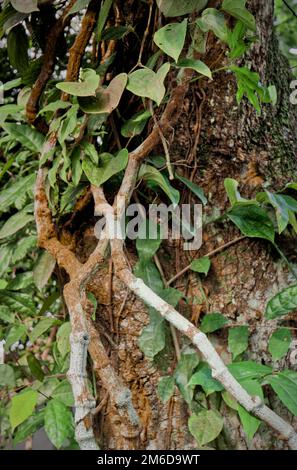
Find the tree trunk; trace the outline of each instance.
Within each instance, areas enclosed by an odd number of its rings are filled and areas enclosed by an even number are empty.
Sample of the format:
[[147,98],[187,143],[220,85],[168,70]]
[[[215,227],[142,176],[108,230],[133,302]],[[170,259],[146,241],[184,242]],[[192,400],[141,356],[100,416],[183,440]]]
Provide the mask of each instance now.
[[[242,197],[251,197],[259,191],[264,180],[277,190],[296,178],[297,165],[296,111],[289,101],[291,77],[287,62],[280,54],[273,30],[273,0],[252,0],[249,5],[257,20],[258,39],[253,46],[244,62],[251,64],[252,69],[259,72],[264,84],[275,84],[278,91],[278,102],[275,107],[265,106],[261,116],[244,100],[239,106],[236,102],[236,84],[231,74],[226,72],[217,73],[214,81],[203,80],[193,82],[183,104],[183,110],[170,140],[170,154],[172,162],[182,162],[193,168],[185,168],[184,175],[188,177],[192,174],[195,182],[203,188],[210,201],[204,213],[210,217],[218,207],[221,212],[229,206],[223,183],[227,176],[239,181]],[[169,403],[163,404],[156,393],[160,377],[173,372],[176,361],[171,349],[153,362],[145,358],[138,345],[138,338],[148,319],[147,309],[115,276],[110,277],[108,263],[98,272],[88,289],[96,296],[98,304],[96,325],[114,367],[132,394],[133,403],[141,422],[141,431],[127,436],[117,411],[109,399],[99,379],[97,385],[99,399],[105,399],[103,408],[97,416],[95,425],[103,449],[195,449],[196,442],[189,432],[187,424],[189,413],[187,405],[177,391]],[[188,273],[178,279],[174,285],[184,292],[190,300],[190,306],[181,301],[178,308],[181,313],[196,322],[205,313],[219,311],[236,325],[248,325],[251,333],[248,355],[250,359],[268,364],[272,361],[267,351],[268,340],[275,326],[273,321],[266,321],[263,315],[267,301],[292,280],[288,271],[272,247],[259,240],[244,239],[212,257],[212,266],[209,276],[201,282],[206,299],[202,304],[195,304],[195,297],[201,297],[201,286],[194,275]],[[184,252],[178,243],[164,243],[159,253],[159,259],[168,280],[189,263],[189,256],[200,257],[239,236],[237,229],[226,223],[208,224],[203,233],[203,244],[199,252]],[[251,449],[274,449],[285,448],[286,444],[277,440],[269,428],[263,424],[251,443],[247,441],[236,414],[221,403],[221,411],[227,420],[223,436],[216,440],[216,448]],[[221,44],[212,36],[207,56],[212,69],[223,67],[226,59]],[[212,335],[211,340],[225,362],[231,361],[227,347],[227,335],[224,329],[220,334]],[[80,241],[79,253],[89,254],[97,241],[90,234],[91,226]],[[286,419],[290,420],[289,414],[274,397],[270,397],[270,406]],[[284,248],[288,256],[294,257],[294,243],[288,235]],[[127,253],[132,266],[136,260],[133,247],[127,242]],[[288,358],[279,362],[279,367],[297,368]],[[184,347],[188,342],[178,334],[179,346]],[[111,339],[111,317],[114,328],[114,333]],[[164,151],[161,147],[155,149],[156,154]],[[185,203],[189,195],[184,193]],[[219,2],[212,2],[215,7]]]

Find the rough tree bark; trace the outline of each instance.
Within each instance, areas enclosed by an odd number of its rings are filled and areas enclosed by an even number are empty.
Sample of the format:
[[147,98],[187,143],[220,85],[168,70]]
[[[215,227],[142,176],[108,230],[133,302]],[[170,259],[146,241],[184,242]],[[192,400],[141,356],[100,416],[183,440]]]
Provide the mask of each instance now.
[[[211,202],[205,211],[209,217],[216,207],[223,211],[229,204],[222,184],[227,176],[240,181],[242,195],[250,197],[258,191],[265,180],[277,190],[287,182],[295,179],[297,174],[296,111],[289,101],[290,73],[285,59],[280,55],[273,31],[273,0],[252,0],[249,5],[257,20],[259,40],[253,45],[246,60],[259,72],[264,83],[275,83],[280,94],[276,108],[265,107],[261,116],[257,116],[255,110],[245,102],[238,106],[235,99],[236,85],[230,73],[220,72],[212,83],[205,79],[191,84],[182,106],[182,112],[169,139],[171,162],[182,162],[193,168],[184,172],[186,177],[192,176],[194,181],[202,187]],[[94,419],[95,433],[99,439],[101,448],[194,449],[197,444],[188,431],[188,407],[178,393],[166,404],[162,404],[157,395],[157,385],[160,377],[173,371],[175,359],[170,351],[161,359],[152,362],[145,358],[138,345],[138,338],[148,319],[147,309],[139,298],[135,297],[116,276],[112,275],[112,266],[106,261],[99,268],[86,288],[96,296],[98,303],[95,335],[99,333],[103,345],[108,353],[109,359],[125,387],[131,391],[133,404],[142,425],[128,435],[121,431],[122,418],[114,402],[108,398],[104,381],[109,378],[98,372],[98,400],[103,402]],[[275,324],[265,321],[263,314],[267,300],[288,283],[291,277],[271,247],[261,241],[241,240],[213,256],[211,273],[202,284],[208,302],[189,307],[180,302],[179,311],[195,323],[204,312],[219,311],[238,325],[248,324],[252,333],[249,352],[251,359],[269,364],[270,358],[266,351],[268,339]],[[278,440],[264,423],[251,444],[247,442],[237,416],[221,404],[227,423],[223,435],[216,442],[217,448],[251,449],[273,449],[286,448],[287,444]],[[229,224],[209,224],[203,233],[203,244],[199,252],[200,257],[239,236],[237,230]],[[189,263],[188,255],[178,243],[163,243],[159,255],[159,259],[168,280]],[[98,242],[93,234],[93,219],[77,239],[76,256],[84,263]],[[223,67],[226,61],[222,45],[212,36],[208,42],[207,63],[213,68]],[[195,277],[187,272],[173,283],[190,297],[199,296],[200,288]],[[231,359],[227,350],[226,332],[213,339],[217,350],[225,362]],[[270,406],[288,421],[290,416],[275,398],[270,397]],[[127,242],[126,253],[131,265],[136,262],[134,247]],[[288,255],[294,256],[294,243],[288,238],[285,246]],[[294,364],[284,360],[279,365],[294,368]],[[187,341],[179,336],[180,345],[186,345]],[[154,152],[162,152],[164,148],[156,146]],[[212,7],[221,2],[212,1]],[[106,365],[97,364],[98,369]],[[189,255],[197,257],[197,252]]]

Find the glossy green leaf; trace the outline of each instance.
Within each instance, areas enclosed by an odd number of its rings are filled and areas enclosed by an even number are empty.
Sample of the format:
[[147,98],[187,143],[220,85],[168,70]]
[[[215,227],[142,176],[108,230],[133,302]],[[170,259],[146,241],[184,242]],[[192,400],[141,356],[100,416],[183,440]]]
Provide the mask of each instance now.
[[239,327],[230,328],[228,334],[228,348],[231,353],[232,353],[233,359],[235,359],[248,348],[248,346],[249,330],[247,326],[237,326]]
[[239,183],[235,180],[230,178],[226,178],[224,181],[224,186],[231,204],[231,206],[233,206],[237,203],[245,203],[250,204],[251,202],[246,199],[242,198],[238,190]]
[[180,180],[182,182],[199,198],[203,205],[206,205],[207,203],[208,202],[206,197],[205,196],[203,189],[191,181],[177,174],[176,173],[176,178]]
[[52,274],[56,264],[56,261],[50,253],[46,251],[43,251],[34,267],[33,274],[34,281],[39,290],[46,286],[47,283]]
[[81,76],[81,81],[75,82],[68,82],[64,81],[56,84],[56,87],[60,90],[68,94],[76,96],[83,97],[95,95],[96,90],[99,86],[100,76],[96,74],[96,71],[92,69],[83,69]]
[[169,71],[170,67],[170,63],[164,63],[160,68],[157,73],[156,73],[150,69],[146,68],[138,70],[129,74],[128,79],[127,90],[138,96],[142,97],[146,97],[156,102],[159,107],[164,97],[166,90],[164,85],[164,81],[166,76]]
[[15,379],[14,369],[11,366],[7,364],[0,364],[0,387],[7,387],[12,388],[14,387],[16,382]]
[[28,388],[23,392],[19,393],[12,397],[11,401],[11,405],[9,411],[9,417],[11,426],[13,430],[20,424],[26,420],[30,416],[31,416],[35,408],[37,401],[37,397],[38,395],[36,391]]
[[172,17],[181,16],[185,15],[194,11],[199,11],[205,7],[207,3],[207,0],[181,0],[175,1],[177,0],[157,0],[158,7],[165,17]]
[[154,41],[157,46],[164,52],[175,60],[175,62],[178,62],[179,57],[183,49],[186,36],[187,28],[187,19],[185,19],[180,23],[172,23],[168,24],[155,32],[154,37]]
[[211,262],[209,257],[201,257],[203,258],[196,259],[193,261],[192,261],[190,266],[191,270],[198,273],[202,273],[206,275],[207,275],[211,266]]
[[189,385],[190,378],[191,378],[195,369],[199,363],[199,358],[197,352],[191,348],[187,348],[182,354],[174,373],[175,382],[179,389],[181,394],[186,402],[190,405],[192,401],[193,397],[194,387],[191,385]]
[[220,313],[211,313],[204,316],[200,326],[201,331],[205,333],[211,333],[216,331],[224,327],[228,322],[228,320]]
[[100,87],[96,92],[95,96],[79,97],[78,100],[80,107],[85,113],[90,114],[108,114],[112,112],[118,105],[127,83],[127,74],[121,73],[113,78],[107,88]]
[[223,10],[239,20],[244,24],[250,29],[253,31],[256,31],[256,27],[255,20],[254,16],[247,10],[246,5],[247,0],[224,0],[222,6]]
[[237,226],[242,233],[244,235],[251,238],[260,238],[268,240],[274,242],[275,233],[273,224],[271,220],[265,211],[261,208],[254,204],[249,205],[236,205],[227,213],[227,217]]
[[44,423],[45,430],[50,440],[56,448],[60,449],[67,438],[73,437],[73,432],[74,430],[72,413],[62,402],[55,399],[53,399],[48,402],[45,410]]
[[174,392],[175,384],[174,377],[172,376],[167,376],[161,378],[158,384],[158,394],[162,402],[165,403],[173,396]]
[[188,58],[183,58],[178,61],[178,66],[182,68],[189,68],[196,71],[196,72],[209,78],[212,78],[212,73],[209,67],[203,62],[202,61]]
[[234,363],[227,365],[228,369],[235,378],[236,380],[241,381],[248,379],[260,379],[272,373],[272,368],[252,361],[242,361]]
[[274,319],[287,314],[296,310],[297,310],[297,284],[288,287],[284,289],[272,298],[267,304],[265,312],[265,317],[270,320]]
[[[238,413],[245,432],[249,441],[253,438],[259,427],[262,421],[253,416],[249,413],[240,405],[238,405]],[[255,380],[248,379],[241,382],[241,384],[243,387],[251,396],[256,397],[256,396],[261,398],[261,400],[264,400],[263,392],[260,384]]]
[[[22,145],[29,150],[35,153],[39,153],[45,141],[45,137],[34,128],[30,127],[31,126],[25,124],[9,123],[3,123],[1,126],[11,137],[13,139]],[[32,180],[32,175],[30,175]]]
[[280,328],[274,331],[269,340],[268,350],[272,356],[273,360],[278,360],[284,357],[287,353],[290,347],[292,336],[291,331],[287,328]]
[[270,384],[277,395],[282,402],[289,410],[294,416],[297,416],[297,372],[293,371],[286,370],[281,372],[276,375],[272,375],[267,378],[267,382]]
[[138,175],[138,180],[142,179],[147,182],[153,183],[161,188],[167,195],[175,207],[178,205],[180,197],[179,191],[172,187],[167,178],[164,177],[157,169],[152,166],[147,164],[143,164],[140,169]]
[[278,231],[280,235],[286,228],[290,222],[290,218],[291,212],[297,212],[297,201],[290,196],[272,193],[266,190],[265,192],[262,192],[257,195],[257,200],[262,203],[271,204],[274,209],[275,209],[276,217],[278,225]]
[[203,446],[216,439],[221,432],[223,428],[223,424],[224,422],[223,418],[218,411],[214,410],[204,410],[196,414],[191,415],[188,422],[189,429],[191,433],[195,438],[199,446]]
[[219,382],[212,377],[212,372],[208,365],[204,363],[200,363],[198,367],[197,371],[191,378],[189,382],[190,386],[200,385],[207,396],[217,391],[222,391],[224,388]]

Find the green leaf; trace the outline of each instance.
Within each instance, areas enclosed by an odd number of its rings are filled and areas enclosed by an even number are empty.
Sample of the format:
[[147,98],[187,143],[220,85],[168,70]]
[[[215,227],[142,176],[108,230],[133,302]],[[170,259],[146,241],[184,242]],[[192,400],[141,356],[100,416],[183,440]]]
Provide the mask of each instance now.
[[36,406],[38,393],[34,390],[27,388],[25,391],[18,394],[13,397],[11,401],[11,406],[9,410],[9,417],[11,426],[13,430],[20,424],[26,420],[30,416],[31,416]]
[[139,260],[134,267],[133,271],[136,277],[141,278],[147,286],[151,288],[154,292],[160,294],[161,291],[163,291],[163,283],[159,272],[154,263],[150,260],[145,259],[143,260]]
[[58,110],[66,109],[71,106],[71,103],[66,101],[66,102],[61,100],[57,100],[50,103],[44,107],[39,111],[38,115],[44,114],[48,112],[50,112],[54,113]]
[[287,314],[297,309],[297,284],[288,287],[284,289],[271,299],[269,301],[266,307],[265,313],[265,317],[270,320]]
[[179,389],[181,394],[186,402],[190,405],[192,401],[194,391],[193,386],[189,385],[189,381],[192,376],[195,369],[199,365],[199,360],[197,352],[190,348],[188,348],[183,352],[175,370],[174,374],[175,382]]
[[38,4],[38,0],[10,0],[10,2],[14,9],[22,13],[30,13],[35,11],[39,11]]
[[12,235],[13,235],[24,227],[30,222],[34,220],[34,216],[31,214],[29,214],[25,211],[20,211],[9,218],[5,223],[0,230],[0,239],[6,238],[11,236]]
[[72,389],[70,384],[68,380],[67,381],[66,379],[59,383],[59,384],[54,390],[52,394],[52,397],[57,400],[61,401],[64,405],[72,407],[73,405],[74,407],[74,399]]
[[237,21],[235,26],[233,30],[228,30],[228,36],[227,40],[230,51],[229,55],[230,59],[235,59],[243,56],[250,46],[250,45],[245,39],[247,28],[241,21]]
[[203,446],[217,438],[222,431],[224,422],[223,418],[218,411],[214,410],[204,410],[196,414],[191,415],[188,422],[189,429],[191,433],[195,438],[199,446]]
[[25,421],[19,425],[13,439],[13,444],[16,445],[21,442],[25,441],[28,437],[33,435],[36,431],[42,427],[44,423],[44,410],[41,410],[36,413],[34,413]]
[[24,325],[18,324],[20,325],[13,325],[10,329],[8,334],[5,339],[5,348],[4,346],[5,351],[9,351],[9,348],[15,343],[21,339],[26,333],[26,329]]
[[191,270],[199,273],[203,273],[203,274],[207,275],[211,266],[211,262],[209,257],[202,257],[202,258],[194,260],[191,264],[190,266]]
[[8,283],[7,288],[8,290],[12,290],[16,291],[24,289],[34,283],[33,278],[32,272],[25,272],[27,273],[22,273],[18,274]]
[[183,293],[176,289],[172,288],[166,288],[160,292],[159,296],[168,303],[174,307],[176,307],[178,303],[181,299],[183,297]]
[[50,253],[46,251],[43,251],[34,267],[33,274],[34,281],[38,289],[40,290],[45,287],[52,274],[56,264],[56,261]]
[[268,85],[268,90],[270,98],[270,100],[273,106],[275,106],[277,104],[278,98],[278,94],[277,89],[275,85],[270,85],[269,87]]
[[58,450],[62,446],[66,439],[73,436],[73,419],[71,411],[60,401],[53,399],[47,403],[45,411],[44,424],[45,422],[45,430],[50,440]]
[[124,123],[121,128],[121,135],[124,137],[129,138],[133,137],[142,133],[146,125],[148,120],[151,116],[150,112],[148,111],[140,111]]
[[0,290],[5,290],[8,284],[6,280],[2,279],[0,279]]
[[[11,138],[15,140],[26,148],[30,150],[35,153],[39,153],[43,146],[45,139],[45,137],[34,128],[24,124],[10,123],[2,123],[1,126],[11,137]],[[35,175],[30,175],[31,179]]]
[[158,7],[165,17],[174,17],[181,16],[185,15],[194,11],[199,11],[203,9],[207,4],[207,0],[177,0],[179,1],[173,0],[157,0]]
[[60,90],[68,94],[76,96],[83,97],[95,95],[96,89],[98,88],[100,80],[100,76],[96,74],[96,71],[88,68],[89,69],[83,69],[81,73],[81,81],[77,82],[68,82],[64,81],[56,84],[56,87]]
[[207,203],[208,202],[206,197],[205,196],[203,189],[201,188],[197,185],[186,178],[183,177],[177,174],[175,174],[176,178],[183,182],[201,201],[203,205],[206,205]]
[[90,0],[76,0],[76,1],[69,11],[67,15],[72,15],[76,13],[81,11],[82,10],[87,7],[90,2]]
[[249,330],[247,326],[240,326],[229,329],[228,336],[228,348],[231,353],[232,353],[233,359],[233,361],[237,357],[247,349],[248,345]]
[[101,6],[100,8],[99,15],[97,23],[97,33],[98,43],[101,39],[101,36],[108,17],[111,6],[112,6],[113,0],[105,0],[101,2]]
[[256,25],[254,16],[249,12],[245,6],[247,0],[224,0],[222,5],[222,9],[229,14],[234,17],[241,21],[244,24],[250,29],[253,31],[256,31]]
[[25,237],[18,241],[14,246],[14,251],[12,255],[12,262],[15,263],[19,261],[25,257],[29,251],[36,247],[37,245],[37,240],[36,236],[32,235],[31,236]]
[[41,320],[40,320],[34,328],[29,334],[29,338],[32,343],[33,343],[44,333],[55,324],[56,320],[53,318],[46,318]]
[[189,68],[194,70],[198,73],[209,78],[212,78],[212,73],[209,67],[203,62],[202,61],[188,58],[184,58],[179,60],[177,65],[182,68]]
[[165,192],[175,207],[178,205],[180,197],[179,191],[172,187],[169,182],[168,179],[163,176],[162,173],[152,166],[151,165],[143,164],[140,169],[138,175],[138,180],[142,179],[147,182],[156,184],[158,186]]
[[224,387],[216,380],[212,376],[212,372],[208,365],[204,363],[199,364],[197,372],[192,376],[189,382],[189,386],[200,385],[207,396],[215,392],[224,390]]
[[[5,245],[0,246],[0,257],[1,261],[0,268],[0,276],[1,276],[7,273],[6,272],[11,260],[13,249],[13,245],[9,244],[5,244]],[[0,293],[1,295],[1,291]]]
[[231,394],[225,390],[221,394],[224,401],[230,408],[236,410],[234,411],[238,411],[238,405],[237,401],[233,398]]
[[44,373],[43,371],[40,363],[32,353],[29,353],[27,356],[27,362],[30,370],[32,374],[38,381],[42,382],[44,379]]
[[136,246],[139,257],[141,261],[150,260],[155,255],[158,250],[160,246],[162,241],[160,233],[160,226],[156,224],[152,220],[148,219],[143,221],[143,222],[139,228],[139,233],[138,237],[136,241]]
[[240,361],[242,362],[232,363],[227,366],[230,373],[234,376],[236,380],[241,381],[248,379],[260,379],[272,373],[272,368],[252,361]]
[[224,186],[231,204],[231,206],[233,206],[237,203],[244,203],[251,204],[251,201],[250,201],[246,199],[242,198],[238,190],[239,183],[235,180],[230,178],[226,178],[224,181]]
[[273,223],[265,211],[261,208],[254,204],[249,205],[236,205],[227,213],[227,217],[237,226],[242,233],[244,235],[251,238],[260,238],[268,240],[274,243],[274,239],[275,235]]
[[297,372],[286,370],[281,372],[276,375],[272,375],[266,378],[268,382],[272,387],[274,391],[282,402],[289,410],[294,416],[297,416]]
[[146,68],[138,70],[129,74],[128,79],[127,90],[138,96],[142,97],[146,97],[156,102],[159,107],[164,97],[166,90],[164,85],[164,81],[166,76],[169,71],[170,67],[170,63],[166,63],[161,66],[157,73],[156,73],[150,69]]
[[7,291],[3,292],[3,290],[0,294],[0,302],[7,304],[11,309],[20,313],[24,313],[32,315],[36,312],[36,308],[32,295],[26,293],[20,292]]
[[22,74],[27,68],[29,63],[28,54],[28,46],[29,48],[28,38],[24,28],[21,24],[20,24],[9,31],[7,39],[7,50],[11,66],[16,69]]
[[143,329],[139,338],[138,343],[141,350],[149,359],[153,359],[159,352],[163,350],[165,346],[166,330],[166,325],[165,321],[157,311],[153,309],[149,309],[150,323],[145,327]]
[[8,307],[4,305],[0,305],[0,320],[6,323],[14,323],[14,318],[15,320],[14,314],[10,311],[9,307]]
[[58,349],[62,356],[63,358],[70,350],[70,338],[69,338],[71,331],[71,326],[70,322],[64,322],[60,327],[57,333],[57,345]]
[[[61,124],[58,131],[58,139],[60,144],[63,145],[63,144],[67,138],[71,135],[76,128],[77,124],[77,118],[78,106],[76,105],[71,107],[63,117]],[[63,169],[67,169],[69,164],[70,167],[70,162],[66,155],[65,154]],[[64,179],[65,181],[65,176]]]
[[211,333],[216,331],[220,329],[225,326],[228,322],[228,320],[220,313],[212,313],[204,316],[200,326],[201,331],[205,333]]
[[165,403],[173,396],[174,392],[175,384],[174,377],[172,376],[167,376],[161,378],[158,384],[158,393],[160,398],[163,403]]
[[257,194],[257,200],[262,203],[267,203],[272,205],[275,210],[278,227],[279,234],[281,234],[286,228],[290,222],[291,212],[297,212],[297,201],[289,196],[279,194],[275,194],[270,192],[266,190],[266,191]]
[[179,57],[183,49],[186,36],[187,28],[187,19],[185,19],[180,23],[172,23],[168,24],[157,31],[155,33],[153,38],[156,45],[164,52],[175,60],[175,62],[178,62]]
[[199,27],[205,32],[211,30],[218,38],[224,42],[227,42],[228,34],[228,29],[224,15],[215,8],[208,8],[202,12],[202,16],[196,22]]
[[292,338],[291,331],[287,328],[280,328],[274,331],[269,340],[268,350],[272,356],[273,360],[278,360],[284,357],[287,353],[290,347],[291,342]]
[[108,41],[111,40],[118,40],[122,39],[127,35],[132,32],[134,32],[134,28],[132,26],[128,25],[129,26],[117,26],[108,28],[103,31],[102,36],[102,40]]
[[99,187],[107,181],[113,176],[126,168],[128,161],[128,153],[127,149],[121,149],[115,157],[110,155],[107,159],[105,159],[101,167],[95,166],[90,160],[84,159],[82,165],[82,167],[87,177],[92,184]]
[[81,97],[77,99],[81,109],[86,113],[91,114],[107,114],[111,113],[115,109],[116,109],[119,103],[126,86],[128,77],[126,73],[121,73],[113,78],[107,88],[100,87],[96,92],[95,96]]
[[0,387],[6,387],[13,388],[15,385],[15,376],[13,368],[7,364],[0,364]]
[[[238,405],[238,413],[245,432],[249,441],[253,438],[259,427],[261,423],[261,421],[253,416],[249,413],[240,405]],[[256,396],[261,398],[261,400],[264,400],[263,392],[260,384],[255,380],[248,379],[241,382],[241,384],[246,391],[252,396],[254,397]]]

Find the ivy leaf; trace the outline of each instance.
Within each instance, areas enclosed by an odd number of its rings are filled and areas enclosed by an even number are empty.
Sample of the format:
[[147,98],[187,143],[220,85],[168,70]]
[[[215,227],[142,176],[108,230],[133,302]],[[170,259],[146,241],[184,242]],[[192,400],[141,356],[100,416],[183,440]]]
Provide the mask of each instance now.
[[57,345],[58,349],[62,356],[63,357],[67,356],[66,355],[70,350],[70,340],[71,326],[70,322],[64,322],[60,327],[57,333]]
[[292,371],[288,370],[284,370],[276,375],[272,375],[266,378],[268,383],[270,384],[275,392],[279,398],[294,416],[297,416],[297,372]]
[[56,84],[56,87],[60,90],[68,94],[81,97],[90,96],[95,95],[96,90],[99,86],[100,76],[96,74],[96,71],[92,69],[83,69],[81,73],[81,81],[77,82],[61,82]]
[[90,160],[84,159],[82,163],[82,168],[90,182],[94,185],[98,187],[105,183],[107,181],[113,176],[126,168],[128,161],[128,153],[127,149],[121,149],[115,157],[109,154],[102,163],[102,166],[97,166],[93,164]]
[[[259,427],[261,423],[261,421],[253,416],[245,410],[242,406],[238,404],[238,413],[245,432],[249,440],[253,438]],[[248,379],[240,382],[244,389],[252,396],[257,396],[264,400],[262,388],[260,384],[255,380]]]
[[271,220],[265,211],[261,208],[254,204],[248,205],[236,205],[227,213],[227,217],[237,226],[242,233],[244,235],[251,238],[260,238],[268,240],[274,244],[275,233],[273,224]]
[[207,4],[207,0],[177,0],[179,1],[173,0],[157,0],[158,7],[165,17],[171,17],[182,16],[189,13],[202,10]]
[[235,378],[236,380],[241,381],[248,379],[260,379],[272,373],[272,368],[252,361],[242,361],[234,363],[227,365],[228,369]]
[[197,352],[190,348],[187,348],[182,354],[180,359],[178,363],[174,374],[175,382],[179,389],[181,394],[186,402],[190,405],[192,401],[194,389],[193,386],[189,385],[189,381],[195,369],[199,364],[199,360]]
[[187,28],[187,19],[185,19],[180,23],[172,23],[168,24],[154,33],[154,41],[157,46],[164,52],[175,60],[175,62],[178,62],[179,57],[183,49],[186,36]]
[[11,402],[11,406],[9,410],[9,417],[11,426],[13,430],[20,424],[26,420],[30,416],[31,416],[36,406],[38,393],[34,390],[28,388],[24,391],[12,397]]
[[59,384],[54,390],[52,394],[52,397],[60,401],[65,405],[70,407],[74,406],[74,399],[72,389],[70,384],[68,380],[66,379],[59,383]]
[[255,20],[254,16],[249,12],[245,6],[246,4],[246,0],[224,0],[222,5],[222,9],[229,14],[234,17],[241,21],[244,24],[250,29],[253,31],[256,31],[256,27]]
[[51,276],[56,264],[56,261],[51,254],[46,251],[43,251],[34,267],[33,274],[34,281],[38,289],[40,290],[45,287],[48,281]]
[[297,309],[297,284],[296,284],[284,289],[271,299],[269,301],[266,307],[265,316],[269,320],[277,318],[277,317],[285,315]]
[[211,333],[216,331],[220,329],[228,323],[228,320],[220,313],[212,313],[204,316],[200,326],[201,331],[205,333]]
[[189,68],[194,70],[198,73],[212,79],[212,73],[209,67],[203,62],[202,61],[188,58],[184,58],[179,60],[177,65],[182,68]]
[[228,29],[224,15],[215,8],[208,8],[202,12],[202,16],[195,22],[204,32],[208,32],[210,30],[221,40],[224,42],[227,42],[228,34]]
[[110,83],[106,88],[100,87],[96,92],[95,96],[79,97],[78,100],[80,107],[85,113],[90,114],[110,114],[113,110],[117,108],[127,83],[127,77],[128,77],[126,73],[121,73],[112,79]]
[[212,376],[212,372],[208,365],[204,363],[199,364],[197,372],[192,376],[189,382],[190,386],[200,385],[207,396],[215,392],[224,390],[224,387],[216,380]]
[[285,356],[289,350],[292,338],[291,331],[287,328],[280,328],[274,331],[269,340],[268,350],[272,356],[273,360],[278,360]]
[[7,364],[0,364],[0,387],[7,387],[12,388],[14,387],[16,382],[15,379],[14,369],[10,366]]
[[202,258],[194,260],[191,264],[190,266],[191,270],[196,272],[198,273],[202,273],[206,275],[207,275],[211,266],[211,262],[209,257],[202,257]]
[[27,356],[27,362],[30,370],[32,374],[35,378],[41,382],[43,382],[44,378],[44,373],[42,369],[41,365],[37,358],[31,353],[30,352]]
[[140,112],[136,114],[133,116],[122,125],[121,130],[121,134],[123,137],[130,138],[141,134],[143,131],[149,118],[151,117],[151,115],[149,111],[140,111]]
[[217,438],[222,431],[224,422],[223,418],[218,411],[214,410],[204,410],[196,414],[191,415],[188,422],[189,429],[191,433],[195,438],[199,446],[203,446]]
[[66,439],[72,437],[74,429],[72,413],[62,402],[55,399],[51,399],[47,404],[45,411],[44,424],[45,430],[50,440],[54,445],[58,450],[63,444]]
[[233,359],[233,361],[237,357],[247,349],[248,345],[249,330],[247,326],[239,326],[237,327],[231,328],[228,333],[228,348],[231,353],[232,353]]
[[[24,124],[10,123],[4,123],[0,125],[11,137],[11,138],[15,140],[26,148],[30,150],[35,153],[39,153],[45,141],[45,137],[35,129],[29,126]],[[32,175],[30,175],[32,180]]]
[[153,309],[149,309],[149,313],[150,321],[148,325],[144,327],[139,338],[138,343],[140,348],[145,355],[145,356],[152,360],[158,353],[164,349],[166,342],[166,325],[165,321],[161,315],[157,311]]
[[201,188],[197,185],[186,178],[183,177],[177,174],[176,173],[176,178],[180,180],[182,182],[199,198],[203,205],[206,205],[207,203],[208,202],[206,197],[205,196],[203,189]]
[[165,403],[173,396],[174,392],[175,384],[174,377],[172,376],[167,376],[161,378],[158,385],[158,393],[160,398],[163,403]]
[[22,13],[30,13],[35,11],[39,11],[38,4],[38,0],[10,0],[10,2],[14,9]]
[[160,68],[157,73],[147,68],[136,71],[131,73],[128,77],[129,78],[127,86],[127,90],[138,96],[142,97],[146,97],[156,102],[159,107],[162,101],[166,91],[164,84],[165,77],[169,71],[170,67],[170,63],[164,63]]
[[138,180],[142,179],[150,183],[153,183],[160,187],[167,195],[175,207],[178,205],[180,197],[179,191],[175,189],[171,186],[169,182],[157,169],[152,166],[147,164],[143,164],[140,169],[138,175]]
[[14,436],[13,440],[13,444],[16,445],[21,442],[25,441],[28,437],[33,435],[36,431],[42,427],[44,423],[44,410],[41,410],[37,412],[32,414],[28,419],[19,425]]
[[34,220],[34,216],[32,214],[28,214],[27,211],[20,211],[9,218],[5,223],[0,230],[0,239],[6,238],[11,236],[23,228],[30,222]]

